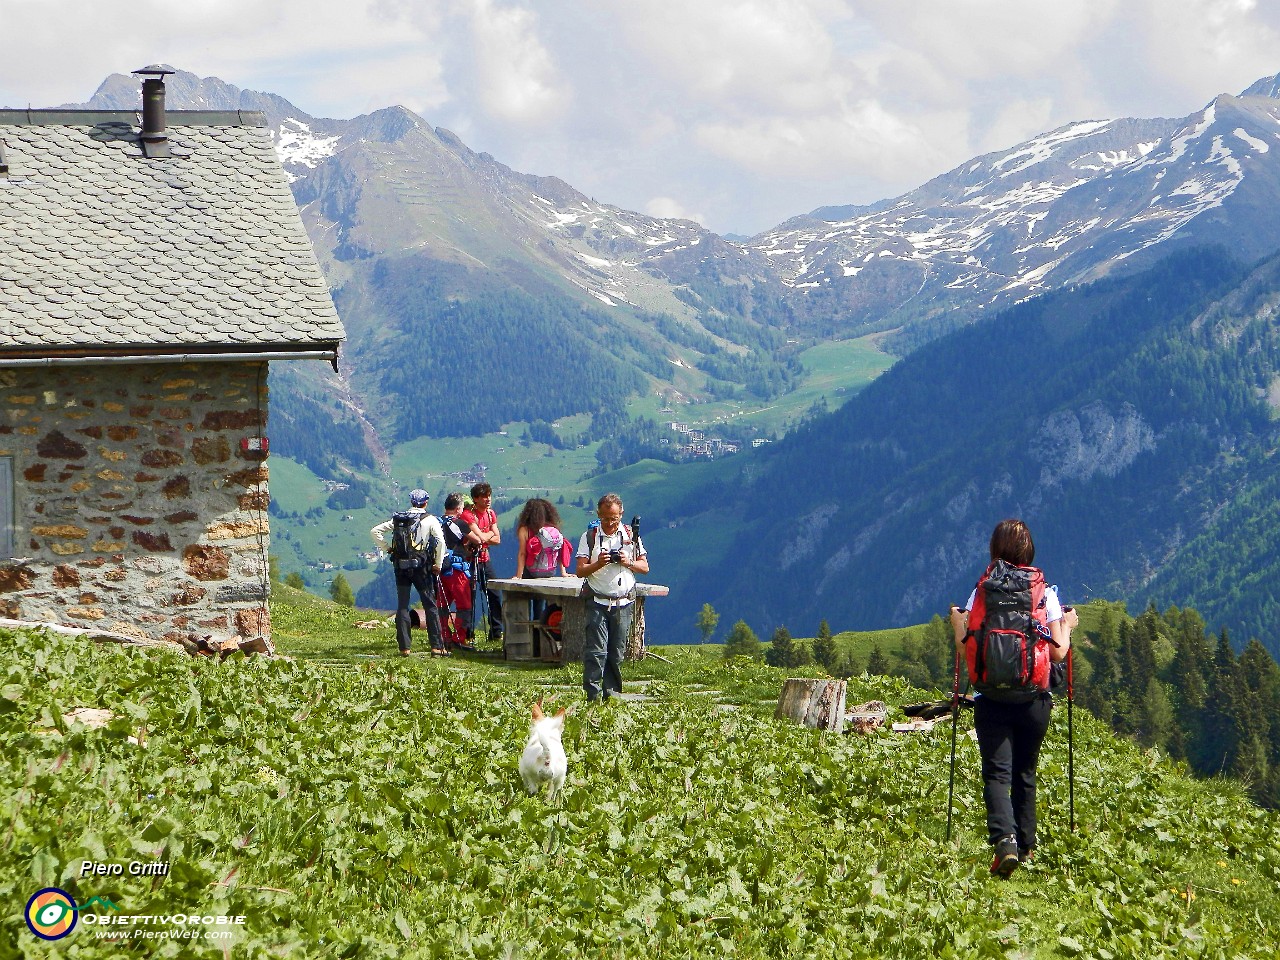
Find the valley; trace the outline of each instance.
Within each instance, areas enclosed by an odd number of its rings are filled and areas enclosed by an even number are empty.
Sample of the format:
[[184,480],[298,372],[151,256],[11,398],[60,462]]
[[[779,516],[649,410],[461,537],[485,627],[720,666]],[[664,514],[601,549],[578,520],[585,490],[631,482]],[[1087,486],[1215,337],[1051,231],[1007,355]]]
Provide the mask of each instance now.
[[[557,177],[523,174],[401,106],[346,120],[316,119],[281,98],[178,71],[171,83],[175,104],[264,111],[347,332],[341,383],[317,365],[272,374],[273,548],[284,571],[302,572],[319,592],[337,569],[368,588],[366,529],[400,502],[398,491],[420,483],[439,496],[481,462],[508,526],[525,497],[541,491],[562,505],[570,532],[580,529],[597,494],[615,488],[645,520],[657,580],[673,585],[672,597],[654,610],[653,629],[682,636],[704,601],[766,632],[779,624],[810,631],[822,616],[844,629],[872,629],[925,619],[971,577],[994,518],[1023,514],[1045,541],[1046,561],[1071,597],[1196,605],[1242,643],[1265,633],[1280,608],[1280,563],[1269,496],[1277,436],[1268,396],[1274,391],[1280,174],[1280,83],[1267,76],[1236,94],[1220,93],[1179,118],[1081,119],[963,163],[898,197],[863,206],[828,204],[748,239],[726,240],[690,221],[647,216],[588,197]],[[741,448],[711,462],[671,463],[672,419]],[[111,79],[91,104],[111,108],[127,87]],[[351,491],[326,491],[322,480],[350,483]]]
[[[639,508],[656,488],[665,491],[664,500],[685,488],[698,488],[705,476],[723,472],[717,460],[676,464],[652,461],[601,472],[595,455],[601,441],[561,449],[527,439],[528,423],[506,423],[502,431],[478,437],[424,438],[403,443],[389,451],[386,470],[345,470],[334,476],[321,476],[291,457],[276,454],[272,456],[273,548],[283,575],[294,571],[320,593],[339,569],[357,591],[375,577],[379,570],[359,559],[372,548],[367,530],[400,506],[407,489],[420,486],[432,493],[432,507],[438,511],[448,491],[467,491],[473,466],[485,464],[484,476],[499,492],[503,530],[510,530],[525,499],[542,495],[558,504],[568,534],[576,536],[594,516],[594,502],[603,492],[616,489]],[[831,409],[850,398],[895,361],[876,347],[877,336],[817,345],[799,355],[806,374],[795,391],[770,403],[713,401],[668,408],[656,397],[636,398],[627,412],[660,422],[673,445],[680,435],[664,428],[667,421],[677,419],[711,435],[722,423],[740,423],[770,439],[780,436],[824,399]],[[369,485],[369,502],[360,508],[331,507],[324,481],[349,482],[353,477]],[[567,440],[588,427],[590,418],[578,415],[557,420],[556,433]],[[508,546],[498,553],[501,563],[514,567]],[[751,447],[722,458],[759,456]]]

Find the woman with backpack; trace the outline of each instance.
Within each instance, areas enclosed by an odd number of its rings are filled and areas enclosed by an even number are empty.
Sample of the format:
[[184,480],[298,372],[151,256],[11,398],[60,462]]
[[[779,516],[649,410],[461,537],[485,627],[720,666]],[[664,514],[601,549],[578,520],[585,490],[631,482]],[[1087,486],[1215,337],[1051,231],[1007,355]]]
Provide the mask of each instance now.
[[990,872],[1006,878],[1021,864],[1031,862],[1036,844],[1036,771],[1040,749],[1048,728],[1052,704],[1049,690],[1051,665],[1066,660],[1072,631],[1079,622],[1074,609],[1061,607],[1054,588],[1046,588],[1043,572],[1031,566],[1036,552],[1029,528],[1021,520],[1007,519],[997,524],[989,544],[991,563],[964,606],[950,609],[958,661],[963,656],[975,691],[974,722],[980,751],[983,791],[989,840],[995,851]]
[[[573,549],[559,529],[560,517],[554,504],[543,498],[534,498],[527,501],[518,519],[516,532],[518,542],[516,579],[538,579],[564,575]],[[541,620],[547,601],[535,597],[531,602],[531,620]]]

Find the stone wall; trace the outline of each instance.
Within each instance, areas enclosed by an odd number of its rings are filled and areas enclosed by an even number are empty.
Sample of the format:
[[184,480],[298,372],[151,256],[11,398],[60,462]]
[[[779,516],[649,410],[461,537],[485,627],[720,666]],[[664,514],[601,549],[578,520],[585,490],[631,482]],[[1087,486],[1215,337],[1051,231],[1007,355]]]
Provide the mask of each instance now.
[[215,649],[233,645],[271,652],[267,563],[267,464],[241,454],[240,440],[266,431],[266,363],[210,362],[0,369],[0,456],[13,457],[13,559],[0,558],[0,616],[61,623]]

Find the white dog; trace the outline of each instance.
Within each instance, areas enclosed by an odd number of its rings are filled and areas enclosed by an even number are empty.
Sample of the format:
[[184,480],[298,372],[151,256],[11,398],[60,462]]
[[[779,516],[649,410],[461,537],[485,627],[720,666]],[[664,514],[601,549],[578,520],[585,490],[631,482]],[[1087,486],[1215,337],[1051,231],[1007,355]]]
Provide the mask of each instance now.
[[519,771],[528,793],[533,794],[549,783],[548,799],[554,798],[563,785],[567,770],[567,761],[562,743],[562,739],[567,711],[563,708],[553,716],[544,716],[539,702],[532,705],[532,722],[529,736],[519,762]]

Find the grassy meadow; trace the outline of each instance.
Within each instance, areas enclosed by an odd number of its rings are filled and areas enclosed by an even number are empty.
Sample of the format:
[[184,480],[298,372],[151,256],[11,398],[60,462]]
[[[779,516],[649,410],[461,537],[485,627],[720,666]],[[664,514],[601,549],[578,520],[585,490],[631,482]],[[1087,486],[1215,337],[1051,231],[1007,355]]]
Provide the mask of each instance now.
[[[1280,815],[1253,807],[1231,781],[1193,781],[1165,759],[1118,740],[1080,710],[1074,718],[1076,832],[1068,830],[1066,710],[1058,709],[1041,761],[1041,836],[1036,865],[1000,882],[989,876],[975,746],[960,721],[953,840],[945,841],[950,738],[945,724],[926,734],[830,735],[772,719],[784,672],[750,661],[724,662],[717,648],[660,648],[664,658],[625,666],[627,688],[645,699],[590,708],[581,701],[579,668],[512,667],[492,657],[399,658],[390,628],[358,630],[360,614],[281,587],[272,605],[277,644],[289,658],[208,660],[27,633],[1,633],[0,753],[0,887],[11,907],[0,921],[0,958],[154,956],[419,958],[904,957],[1265,958],[1280,954]],[[37,889],[62,887],[80,903],[103,896],[125,913],[244,915],[245,925],[227,949],[188,940],[102,941],[88,922],[57,943],[37,940],[23,922],[23,906]],[[570,776],[558,802],[524,794],[516,770],[531,701],[572,707],[565,738]],[[850,680],[849,703],[875,698],[897,707],[932,696],[895,679],[866,676]],[[79,877],[83,860],[167,862],[167,877]],[[100,730],[67,719],[73,707],[104,707],[116,718]]]

